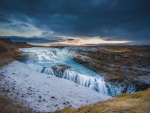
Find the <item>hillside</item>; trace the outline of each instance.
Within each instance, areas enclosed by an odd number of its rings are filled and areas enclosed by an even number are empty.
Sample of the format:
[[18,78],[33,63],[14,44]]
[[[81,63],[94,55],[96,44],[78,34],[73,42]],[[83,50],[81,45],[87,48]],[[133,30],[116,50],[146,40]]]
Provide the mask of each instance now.
[[54,113],[150,113],[150,89],[148,89],[148,90],[135,93],[136,94],[124,94],[117,96],[117,97],[104,102],[100,102],[92,105],[82,107],[77,109],[67,108],[61,111],[57,111]]
[[19,48],[27,47],[31,47],[31,45],[26,44],[28,43],[22,42],[13,42],[8,38],[9,39],[1,38],[0,39],[0,66],[1,66],[6,63],[11,61],[12,59],[13,61],[13,56],[17,55],[21,53],[18,49]]

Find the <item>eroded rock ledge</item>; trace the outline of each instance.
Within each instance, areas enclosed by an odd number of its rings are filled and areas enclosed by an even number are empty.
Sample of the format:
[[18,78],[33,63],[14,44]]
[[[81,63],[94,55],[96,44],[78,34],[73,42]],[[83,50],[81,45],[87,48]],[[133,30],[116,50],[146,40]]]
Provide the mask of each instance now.
[[[144,90],[150,87],[150,46],[128,47],[107,46],[103,47],[73,47],[69,48],[68,56],[87,67],[95,71],[105,78],[105,79],[109,85],[107,86],[112,88],[111,89],[115,90],[116,86],[122,89],[118,93],[116,88],[116,92],[111,92],[111,90],[108,92],[114,93],[117,95],[121,93],[126,92],[132,93],[133,90],[137,91],[142,90]],[[112,94],[112,96],[115,96],[115,94]]]

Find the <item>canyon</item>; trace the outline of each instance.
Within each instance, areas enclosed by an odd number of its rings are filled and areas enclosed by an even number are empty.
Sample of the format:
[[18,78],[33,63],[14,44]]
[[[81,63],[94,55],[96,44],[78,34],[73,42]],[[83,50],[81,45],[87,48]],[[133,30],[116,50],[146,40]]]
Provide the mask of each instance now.
[[[71,111],[63,108],[69,107],[78,108],[87,105],[92,104],[90,108],[85,107],[80,109],[90,109],[94,108],[94,105],[103,107],[104,108],[113,101],[114,102],[118,100],[118,102],[123,104],[121,99],[131,99],[131,104],[134,100],[137,101],[143,101],[147,106],[140,108],[147,113],[149,112],[145,109],[148,109],[149,101],[142,98],[148,98],[149,90],[147,90],[150,86],[150,46],[108,46],[68,47],[34,47],[24,42],[13,42],[9,39],[0,39],[0,55],[1,65],[0,76],[1,84],[0,91],[1,97],[7,99],[11,98],[15,103],[19,103],[28,109],[31,109],[35,112],[41,111],[46,112],[50,111],[52,112],[63,109],[69,112]],[[65,93],[62,95],[58,95],[57,93],[61,94],[59,89],[65,90]],[[45,90],[47,95],[54,97],[49,100],[48,96],[44,96]],[[68,98],[68,94],[73,95],[71,96],[76,98],[73,102],[73,98]],[[54,98],[58,98],[62,101],[55,101],[54,103]],[[51,101],[51,105],[45,108],[45,105],[49,104]],[[64,97],[69,100],[63,100]],[[131,108],[132,112],[134,106],[135,104]],[[81,92],[85,92],[81,96]],[[64,112],[62,111],[58,111],[59,113]],[[138,93],[137,91],[144,91]],[[30,104],[34,102],[33,106]],[[53,93],[48,90],[49,88]],[[43,88],[47,86],[47,89]],[[88,102],[86,97],[86,96],[88,97]],[[105,101],[107,102],[99,102],[101,101]],[[104,103],[105,106],[101,106]],[[111,106],[113,112],[113,106]],[[129,107],[126,106],[127,110]],[[28,84],[30,84],[30,89]],[[34,81],[34,84],[31,82]],[[115,97],[112,99],[110,98]],[[108,101],[105,100],[109,99]]]

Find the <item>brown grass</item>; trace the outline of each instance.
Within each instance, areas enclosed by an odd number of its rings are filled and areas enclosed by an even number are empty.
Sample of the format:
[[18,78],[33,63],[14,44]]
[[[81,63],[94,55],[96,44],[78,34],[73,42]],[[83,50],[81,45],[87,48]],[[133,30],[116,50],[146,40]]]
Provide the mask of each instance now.
[[3,96],[0,96],[0,113],[33,113],[33,110],[32,109],[23,107],[21,104],[17,103],[10,99]]
[[[12,61],[13,61],[13,56],[17,55],[21,53],[18,49],[14,49],[12,46],[12,45],[9,44],[4,42],[5,41],[0,41],[0,67],[1,67],[6,64],[11,62]],[[11,59],[7,59],[9,56],[10,58]],[[10,57],[11,55],[12,57]]]
[[135,93],[136,94],[124,94],[117,96],[117,97],[104,102],[100,102],[93,105],[86,106],[76,109],[71,108],[67,108],[61,111],[57,111],[54,113],[150,113],[150,87],[148,90]]

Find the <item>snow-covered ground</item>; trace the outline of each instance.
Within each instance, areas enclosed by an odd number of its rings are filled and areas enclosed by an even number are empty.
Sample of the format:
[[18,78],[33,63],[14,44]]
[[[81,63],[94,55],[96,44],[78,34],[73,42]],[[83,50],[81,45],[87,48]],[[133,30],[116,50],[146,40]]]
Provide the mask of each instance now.
[[97,92],[93,90],[79,85],[67,80],[53,76],[44,74],[43,73],[39,73],[30,68],[24,64],[17,61],[15,61],[0,69],[0,95],[6,95],[13,99],[17,100],[25,106],[28,106],[32,108],[37,111],[44,112],[52,112],[56,110],[62,109],[66,107],[72,107],[76,108],[85,105],[94,103],[99,101],[103,101],[111,98],[112,97]]

